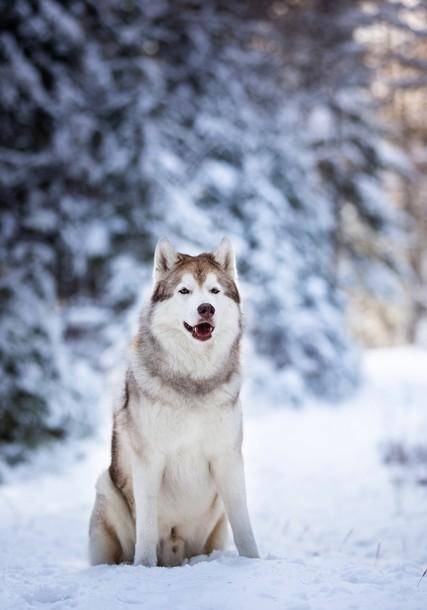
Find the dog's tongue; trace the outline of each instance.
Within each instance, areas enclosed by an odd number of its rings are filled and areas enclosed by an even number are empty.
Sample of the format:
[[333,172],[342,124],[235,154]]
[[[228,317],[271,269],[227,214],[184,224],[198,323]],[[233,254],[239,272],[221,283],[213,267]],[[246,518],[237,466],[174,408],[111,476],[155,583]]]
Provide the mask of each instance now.
[[210,338],[210,337],[212,333],[212,326],[208,323],[206,321],[194,326],[194,333],[197,338],[202,340],[205,339]]

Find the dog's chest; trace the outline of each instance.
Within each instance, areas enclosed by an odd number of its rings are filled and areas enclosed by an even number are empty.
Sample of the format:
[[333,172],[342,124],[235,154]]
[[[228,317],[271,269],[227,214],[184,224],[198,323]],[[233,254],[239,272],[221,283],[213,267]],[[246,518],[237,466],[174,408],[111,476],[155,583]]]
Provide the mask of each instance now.
[[169,508],[174,506],[174,513],[178,511],[184,514],[202,514],[210,504],[215,493],[215,487],[207,457],[200,447],[188,446],[167,455],[160,493],[166,512],[170,512]]
[[239,431],[240,421],[240,410],[237,404],[226,406],[218,404],[215,400],[201,397],[201,399],[183,400],[172,405],[158,402],[141,404],[138,410],[138,415],[136,419],[137,431],[142,443],[153,451],[159,451],[170,459],[179,461],[196,460],[220,453],[234,442]]
[[143,405],[139,413],[138,426],[142,444],[150,455],[160,454],[163,462],[163,473],[159,499],[159,518],[166,530],[170,527],[187,522],[196,522],[203,515],[207,514],[214,502],[217,492],[211,470],[211,461],[230,449],[236,442],[239,432],[240,409],[238,404],[226,407],[217,405],[212,400],[204,403],[179,403],[172,406],[155,403]]

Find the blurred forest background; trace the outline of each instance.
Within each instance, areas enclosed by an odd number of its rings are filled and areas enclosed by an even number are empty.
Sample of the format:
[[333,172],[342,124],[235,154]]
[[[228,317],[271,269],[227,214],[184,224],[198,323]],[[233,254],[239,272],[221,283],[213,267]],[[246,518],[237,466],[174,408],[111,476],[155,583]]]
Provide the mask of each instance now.
[[275,371],[265,392],[292,405],[311,395],[333,401],[351,392],[358,382],[357,345],[376,346],[411,342],[427,343],[427,8],[424,0],[282,0],[159,0],[155,2],[98,0],[1,0],[0,67],[0,452],[9,462],[20,459],[23,448],[71,433],[89,432],[95,423],[104,372],[114,358],[112,348],[127,338],[142,288],[150,283],[153,248],[159,236],[168,235],[178,248],[194,252],[213,248],[224,233],[231,236],[238,250],[240,274],[244,287],[251,358],[256,359],[252,384],[260,386],[265,371]]

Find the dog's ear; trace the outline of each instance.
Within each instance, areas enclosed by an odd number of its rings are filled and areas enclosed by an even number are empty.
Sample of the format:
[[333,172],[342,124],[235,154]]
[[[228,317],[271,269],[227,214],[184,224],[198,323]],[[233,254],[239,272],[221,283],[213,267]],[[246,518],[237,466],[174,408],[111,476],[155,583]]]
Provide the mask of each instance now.
[[163,237],[157,243],[154,256],[154,262],[153,277],[156,282],[164,278],[164,277],[173,267],[177,259],[177,253],[169,240]]
[[214,258],[220,265],[226,273],[228,273],[235,281],[237,278],[237,273],[236,260],[234,250],[231,241],[226,235],[221,241],[217,249],[213,253]]

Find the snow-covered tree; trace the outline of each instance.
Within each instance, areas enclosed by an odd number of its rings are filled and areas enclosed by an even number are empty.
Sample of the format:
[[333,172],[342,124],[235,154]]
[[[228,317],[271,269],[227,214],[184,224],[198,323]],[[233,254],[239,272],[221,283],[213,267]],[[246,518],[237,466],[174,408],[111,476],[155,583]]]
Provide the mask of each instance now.
[[[334,11],[327,2],[310,2],[302,15],[297,3],[165,0],[157,3],[80,0],[64,4],[54,0],[19,0],[4,7],[4,30],[0,38],[2,87],[0,91],[1,121],[2,265],[2,289],[7,297],[1,328],[0,361],[4,363],[0,415],[12,424],[1,439],[8,441],[45,430],[51,413],[58,413],[51,433],[67,430],[70,410],[57,404],[56,392],[66,393],[68,404],[82,404],[81,397],[72,396],[70,373],[83,358],[95,375],[102,350],[115,339],[113,330],[138,297],[140,278],[148,275],[154,243],[161,234],[168,234],[178,247],[195,251],[214,247],[221,234],[229,233],[236,243],[247,297],[248,325],[255,350],[275,372],[273,393],[289,400],[299,400],[308,389],[321,398],[341,396],[354,383],[357,368],[346,332],[337,274],[337,248],[342,204],[352,202],[377,233],[385,229],[387,205],[377,197],[376,175],[380,164],[374,144],[377,129],[361,91],[368,78],[363,54],[353,36],[358,20],[350,20],[350,3]],[[14,419],[14,394],[27,377],[35,380],[24,398],[33,419]],[[330,27],[325,41],[313,48],[314,25]],[[19,325],[19,350],[12,331]],[[48,380],[52,391],[46,392],[40,379]],[[304,27],[294,28],[296,18],[303,19]],[[313,69],[313,53],[322,69]],[[323,74],[335,75],[326,85]],[[334,61],[346,61],[337,71]]]

